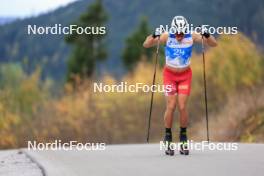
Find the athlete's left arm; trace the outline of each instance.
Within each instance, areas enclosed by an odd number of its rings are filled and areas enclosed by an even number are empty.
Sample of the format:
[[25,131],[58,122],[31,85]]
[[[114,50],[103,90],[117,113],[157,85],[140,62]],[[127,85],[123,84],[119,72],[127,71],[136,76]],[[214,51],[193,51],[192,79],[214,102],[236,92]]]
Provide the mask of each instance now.
[[[203,39],[204,37],[204,42],[208,45],[212,47],[216,47],[217,46],[217,42],[214,36],[210,35],[207,39],[204,35]],[[202,41],[202,35],[200,34],[193,33],[192,36],[194,42],[198,42],[201,43]]]

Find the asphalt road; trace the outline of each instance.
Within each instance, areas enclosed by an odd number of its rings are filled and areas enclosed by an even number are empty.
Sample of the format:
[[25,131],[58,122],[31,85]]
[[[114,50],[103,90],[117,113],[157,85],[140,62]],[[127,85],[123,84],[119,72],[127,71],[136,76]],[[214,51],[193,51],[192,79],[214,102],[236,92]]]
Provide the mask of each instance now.
[[133,145],[112,145],[106,146],[106,150],[102,151],[49,151],[33,151],[23,150],[36,162],[43,167],[47,176],[129,176],[162,176],[166,175],[203,176],[248,176],[252,175],[257,176],[263,176],[264,172],[264,144],[239,144],[237,151],[191,151],[190,156],[184,156],[177,154],[173,156],[166,156],[163,152],[159,150],[159,144],[137,144]]
[[41,168],[24,153],[19,151],[20,150],[1,150],[0,153],[0,176],[42,176],[43,174]]

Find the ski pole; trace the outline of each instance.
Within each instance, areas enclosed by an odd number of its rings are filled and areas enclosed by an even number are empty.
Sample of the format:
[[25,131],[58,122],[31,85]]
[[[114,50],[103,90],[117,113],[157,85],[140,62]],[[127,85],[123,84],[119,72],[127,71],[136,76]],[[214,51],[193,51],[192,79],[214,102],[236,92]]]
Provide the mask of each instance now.
[[204,87],[204,94],[205,104],[206,120],[207,137],[207,139],[208,143],[209,141],[209,132],[208,117],[208,113],[207,98],[207,92],[206,77],[205,62],[205,52],[204,41],[204,37],[202,34],[202,49],[203,65],[203,71]]
[[[148,127],[147,130],[147,143],[149,143],[150,127],[151,122],[152,110],[153,105],[154,91],[152,91],[151,94],[150,111],[149,109]],[[158,38],[156,53],[155,61],[154,72],[153,78],[152,87],[155,85],[156,71],[157,64],[159,52],[160,39],[160,35]]]

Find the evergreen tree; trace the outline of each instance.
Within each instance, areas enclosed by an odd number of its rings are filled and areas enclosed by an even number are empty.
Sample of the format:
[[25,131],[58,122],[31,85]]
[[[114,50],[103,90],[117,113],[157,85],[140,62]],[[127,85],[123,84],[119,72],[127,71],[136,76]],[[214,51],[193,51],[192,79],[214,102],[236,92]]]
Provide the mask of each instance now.
[[[73,51],[70,58],[68,62],[68,72],[67,77],[68,81],[72,81],[74,76],[78,76],[81,78],[88,77],[92,76],[96,67],[96,63],[105,59],[107,55],[105,44],[105,35],[97,34],[96,35],[90,34],[77,34],[76,32],[72,34],[65,37],[66,42],[74,46]],[[83,28],[88,27],[102,27],[107,22],[108,16],[104,8],[101,0],[97,0],[92,4],[90,5],[85,13],[81,15],[79,19],[75,24]],[[99,30],[98,28],[93,31]]]
[[126,40],[126,46],[123,53],[122,59],[125,66],[128,70],[132,70],[140,60],[143,57],[141,56],[145,56],[149,62],[151,60],[153,52],[154,51],[152,47],[152,49],[147,49],[142,46],[143,43],[145,39],[151,32],[149,28],[147,18],[143,17],[140,22],[139,26],[137,28]]

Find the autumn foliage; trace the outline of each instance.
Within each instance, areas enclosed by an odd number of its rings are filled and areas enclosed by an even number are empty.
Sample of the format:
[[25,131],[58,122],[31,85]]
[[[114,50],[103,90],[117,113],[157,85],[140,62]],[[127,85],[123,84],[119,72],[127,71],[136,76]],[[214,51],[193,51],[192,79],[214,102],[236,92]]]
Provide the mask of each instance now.
[[[146,132],[146,122],[148,115],[150,99],[150,93],[141,92],[135,93],[102,93],[93,91],[93,80],[82,80],[80,84],[73,88],[70,84],[66,84],[61,94],[55,97],[51,92],[52,80],[44,81],[40,79],[40,69],[29,75],[25,74],[19,65],[9,65],[1,65],[0,72],[0,148],[8,148],[25,147],[29,139],[44,142],[53,141],[57,139],[64,141],[76,140],[82,142],[94,141],[110,143],[138,143],[145,142]],[[241,34],[230,36],[219,36],[218,41],[218,47],[206,50],[206,67],[208,83],[209,112],[211,136],[213,140],[230,141],[263,142],[264,138],[264,83],[264,60],[263,56],[252,42]],[[193,78],[192,93],[189,101],[190,123],[189,137],[198,140],[205,139],[204,109],[203,92],[202,59],[200,54],[194,54],[192,60]],[[142,61],[137,66],[133,72],[128,73],[119,81],[108,75],[104,76],[99,82],[106,84],[117,84],[122,81],[130,84],[141,83],[151,85],[153,72],[153,64]],[[151,129],[151,141],[155,142],[161,140],[163,135],[163,114],[165,107],[165,101],[163,93],[156,93],[154,99],[153,119]],[[157,69],[157,84],[162,84],[162,68]],[[174,137],[177,133],[178,115],[175,115]]]

